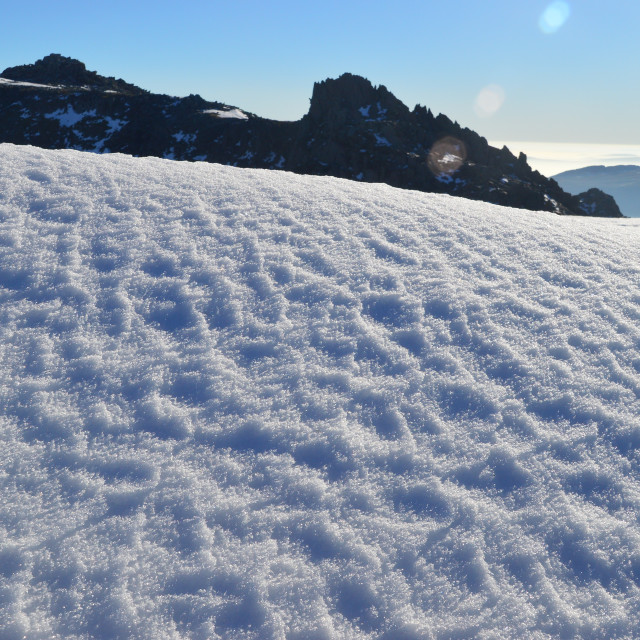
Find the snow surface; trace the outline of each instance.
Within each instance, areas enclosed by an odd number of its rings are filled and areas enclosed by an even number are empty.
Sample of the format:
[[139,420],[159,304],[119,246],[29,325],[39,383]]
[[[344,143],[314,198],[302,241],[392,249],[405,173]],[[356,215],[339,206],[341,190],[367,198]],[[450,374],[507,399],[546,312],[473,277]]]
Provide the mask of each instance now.
[[[94,109],[90,111],[78,113],[74,110],[73,106],[69,104],[65,110],[59,109],[49,114],[45,114],[45,117],[49,119],[57,119],[63,127],[72,127],[82,120],[87,117],[96,117],[96,110]],[[110,117],[109,120],[113,120]]]
[[346,638],[405,640],[481,638],[633,638],[640,627],[640,306],[639,223],[554,216],[377,185],[277,172],[0,145],[0,636],[3,640],[73,638],[336,640]]
[[129,121],[125,120],[109,117],[111,116],[103,116],[103,118],[107,124],[107,135],[110,135],[122,129]]
[[23,86],[39,88],[50,89],[55,89],[59,88],[59,85],[51,85],[41,84],[29,82],[20,81],[16,81],[5,78],[0,77],[0,84],[12,86]]
[[376,139],[376,144],[379,146],[385,146],[390,147],[392,146],[388,139],[385,137],[381,135],[376,132],[373,132]]
[[214,115],[220,118],[228,118],[237,119],[248,120],[248,115],[239,109],[235,108],[234,109],[222,110],[213,109],[205,110],[201,113]]
[[463,160],[460,156],[447,152],[438,161],[443,164],[456,164],[459,166]]

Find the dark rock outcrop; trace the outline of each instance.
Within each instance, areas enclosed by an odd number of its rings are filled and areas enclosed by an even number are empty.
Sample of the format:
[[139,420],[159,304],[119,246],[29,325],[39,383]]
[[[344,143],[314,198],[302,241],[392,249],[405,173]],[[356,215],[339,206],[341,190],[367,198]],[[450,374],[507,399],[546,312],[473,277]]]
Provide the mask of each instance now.
[[101,152],[123,152],[131,155],[214,162],[245,167],[280,169],[306,174],[326,175],[368,182],[383,182],[396,187],[451,194],[524,209],[553,211],[560,214],[617,216],[615,204],[600,196],[573,196],[528,166],[524,153],[516,158],[507,148],[493,149],[483,137],[420,105],[410,110],[383,86],[376,87],[362,77],[349,74],[314,84],[309,112],[298,122],[283,122],[264,119],[218,102],[209,102],[196,95],[180,98],[148,93],[124,81],[100,76],[76,60],[53,54],[31,65],[9,68],[0,75],[5,81],[0,83],[0,142]]
[[1,77],[12,80],[42,84],[51,84],[67,86],[88,87],[97,90],[111,90],[132,93],[145,93],[142,89],[121,79],[101,76],[94,71],[87,70],[85,64],[77,60],[57,54],[51,54],[33,64],[23,65],[10,68],[4,70]]
[[580,201],[580,206],[586,215],[597,215],[593,212],[598,212],[598,215],[608,217],[621,217],[621,212],[614,198],[597,188],[592,188],[587,191],[582,193],[577,196]]

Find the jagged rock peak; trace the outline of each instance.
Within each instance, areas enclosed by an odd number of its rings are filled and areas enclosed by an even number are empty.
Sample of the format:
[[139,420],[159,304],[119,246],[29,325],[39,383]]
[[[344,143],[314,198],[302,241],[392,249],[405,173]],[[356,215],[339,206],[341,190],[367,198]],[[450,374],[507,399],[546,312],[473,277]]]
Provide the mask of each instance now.
[[142,93],[143,90],[121,79],[101,76],[94,71],[87,70],[85,64],[78,60],[53,53],[32,64],[22,65],[5,69],[0,76],[4,78],[17,81],[30,82],[42,84],[89,87],[104,90],[112,90],[131,93]]
[[370,81],[363,77],[349,73],[345,73],[336,79],[328,79],[314,84],[310,107],[308,115],[313,119],[325,118],[330,115],[340,111],[358,112],[361,116],[375,118],[383,116],[396,117],[409,113],[408,108],[399,100],[383,85],[375,87]]

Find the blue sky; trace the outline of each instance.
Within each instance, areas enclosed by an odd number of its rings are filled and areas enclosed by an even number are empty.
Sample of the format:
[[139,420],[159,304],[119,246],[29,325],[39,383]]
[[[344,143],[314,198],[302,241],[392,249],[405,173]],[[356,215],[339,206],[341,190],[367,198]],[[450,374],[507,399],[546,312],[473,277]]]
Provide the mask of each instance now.
[[306,112],[314,82],[349,71],[369,78],[375,84],[384,84],[411,108],[418,103],[445,114],[492,140],[516,140],[621,144],[640,144],[640,74],[636,71],[640,53],[640,1],[569,0],[565,1],[461,0],[455,3],[405,0],[324,2],[231,0],[223,1],[185,0],[181,3],[145,0],[101,2],[5,2],[0,33],[0,68],[33,62],[52,51],[80,59],[93,71],[122,78],[150,90],[177,95],[197,93],[210,100],[220,100],[270,118],[298,119]]

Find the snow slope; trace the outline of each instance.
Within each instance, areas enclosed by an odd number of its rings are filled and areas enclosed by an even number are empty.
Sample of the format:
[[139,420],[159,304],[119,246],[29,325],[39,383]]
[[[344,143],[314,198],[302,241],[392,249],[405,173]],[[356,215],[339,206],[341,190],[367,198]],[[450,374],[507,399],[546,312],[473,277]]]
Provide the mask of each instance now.
[[0,638],[306,639],[632,638],[640,627],[640,279],[638,223],[554,216],[369,184],[267,171],[0,145]]

